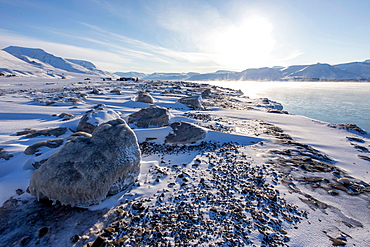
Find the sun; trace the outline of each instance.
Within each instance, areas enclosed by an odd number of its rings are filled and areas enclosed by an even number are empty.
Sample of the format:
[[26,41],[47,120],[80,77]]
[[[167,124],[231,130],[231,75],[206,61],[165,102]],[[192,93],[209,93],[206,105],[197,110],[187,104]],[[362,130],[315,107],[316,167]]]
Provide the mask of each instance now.
[[244,19],[239,24],[232,24],[219,28],[212,33],[211,34],[209,40],[209,49],[214,55],[217,63],[230,69],[234,69],[239,70],[248,68],[250,66],[258,66],[264,63],[271,58],[271,53],[275,46],[276,42],[272,35],[273,25],[266,18],[259,16],[251,16]]

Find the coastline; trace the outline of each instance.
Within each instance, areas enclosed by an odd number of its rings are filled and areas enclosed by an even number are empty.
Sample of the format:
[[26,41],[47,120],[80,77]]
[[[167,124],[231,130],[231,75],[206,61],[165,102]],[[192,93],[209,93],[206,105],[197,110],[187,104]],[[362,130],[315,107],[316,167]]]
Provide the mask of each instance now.
[[[167,244],[185,243],[185,245],[214,245],[222,243],[228,245],[313,246],[328,246],[339,243],[364,246],[369,244],[370,212],[368,203],[370,198],[369,161],[364,158],[370,155],[365,151],[370,143],[369,134],[362,134],[352,129],[334,128],[323,122],[302,116],[286,114],[281,111],[281,105],[268,99],[252,99],[235,90],[184,82],[141,82],[137,83],[109,82],[78,82],[71,80],[57,90],[56,85],[43,82],[37,86],[21,80],[16,87],[11,87],[0,96],[1,103],[5,106],[0,113],[4,117],[0,125],[3,130],[0,137],[1,147],[13,156],[8,160],[0,159],[0,183],[3,187],[0,214],[5,219],[0,227],[5,234],[0,245],[24,242],[29,246],[58,243],[64,246],[80,246],[99,241],[111,246],[160,243]],[[171,121],[181,120],[194,123],[207,130],[207,137],[204,141],[218,145],[205,145],[199,142],[179,153],[175,148],[166,146],[158,135],[161,128],[133,128],[141,144],[145,139],[153,136],[157,138],[142,145],[142,167],[138,183],[129,192],[110,197],[100,204],[84,210],[42,204],[29,195],[16,190],[26,190],[30,176],[34,170],[23,166],[32,158],[23,154],[24,149],[37,140],[16,136],[16,132],[27,128],[38,129],[64,126],[72,129],[76,128],[80,116],[94,105],[104,103],[108,108],[120,111],[124,119],[131,113],[149,105],[137,102],[132,98],[141,90],[148,90],[155,99],[155,104],[169,108],[172,116]],[[200,94],[209,87],[211,96],[203,101],[206,110],[193,110],[177,102],[178,98],[190,94]],[[59,100],[52,106],[45,105],[45,101],[34,101],[35,98],[56,98],[60,95],[71,96],[77,93],[85,93],[81,103],[76,104]],[[64,121],[56,116],[64,112],[72,113],[75,117]],[[43,227],[47,227],[49,232],[40,238],[34,236]],[[106,92],[101,95],[88,94],[94,88],[100,88]],[[50,217],[45,216],[45,212],[58,217],[58,224]],[[121,91],[120,96],[110,92],[115,88]],[[37,141],[50,139],[50,137],[39,137]],[[42,154],[51,150],[43,148]],[[31,219],[30,214],[40,215]],[[161,151],[164,145],[167,151]],[[69,137],[67,132],[63,138]],[[70,226],[77,224],[76,228]]]

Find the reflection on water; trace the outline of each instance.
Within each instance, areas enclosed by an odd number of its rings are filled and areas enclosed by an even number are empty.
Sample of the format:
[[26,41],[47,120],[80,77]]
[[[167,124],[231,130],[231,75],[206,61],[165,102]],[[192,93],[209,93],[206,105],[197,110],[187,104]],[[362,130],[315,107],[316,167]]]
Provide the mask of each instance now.
[[253,98],[258,97],[265,97],[283,104],[285,110],[292,114],[302,115],[323,121],[333,123],[353,123],[370,132],[370,83],[334,82],[262,82],[240,81],[236,82],[224,81],[217,81],[219,82],[210,81],[209,84],[221,86],[236,89],[240,89],[248,96]]

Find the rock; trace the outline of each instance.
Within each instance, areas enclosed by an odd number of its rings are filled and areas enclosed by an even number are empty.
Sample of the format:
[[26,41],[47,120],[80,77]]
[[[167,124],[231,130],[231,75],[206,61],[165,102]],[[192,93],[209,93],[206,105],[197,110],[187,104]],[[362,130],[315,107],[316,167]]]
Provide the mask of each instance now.
[[179,121],[170,124],[170,126],[173,130],[173,133],[169,134],[165,139],[166,144],[167,143],[176,144],[190,144],[205,138],[206,136],[206,131],[203,129],[193,124],[185,122]]
[[158,127],[169,124],[170,115],[168,109],[166,108],[154,105],[151,105],[150,107],[142,109],[140,111],[130,114],[128,118],[128,122],[129,124],[136,123],[136,126],[140,127],[145,128],[152,126]]
[[62,118],[69,118],[74,117],[74,115],[69,113],[64,113],[66,112],[62,113],[57,117]]
[[55,104],[57,101],[53,100],[48,100],[46,101],[45,102],[46,107],[47,106]]
[[138,97],[136,99],[137,102],[140,102],[152,104],[154,103],[154,98],[147,92],[139,92]]
[[45,236],[49,231],[49,228],[47,227],[43,227],[39,229],[37,234],[37,238],[41,238]]
[[339,194],[338,191],[334,190],[329,190],[328,193],[333,196],[335,196]]
[[80,239],[81,237],[80,236],[76,234],[77,235],[74,235],[71,237],[70,238],[71,243],[77,243]]
[[58,201],[65,205],[78,206],[87,206],[99,203],[109,195],[113,195],[127,188],[135,182],[138,176],[140,168],[140,152],[136,137],[134,133],[122,119],[116,119],[100,125],[94,130],[91,137],[77,136],[68,140],[64,146],[52,156],[38,169],[32,174],[28,192],[38,198],[47,198],[54,201]]
[[[31,138],[43,135],[46,136],[53,136],[57,137],[62,135],[66,133],[67,132],[67,128],[65,127],[60,127],[56,128],[53,128],[41,130],[35,131],[36,132],[31,131],[31,133],[27,135],[26,134],[26,138]],[[18,134],[20,132],[17,132],[17,136]]]
[[95,240],[91,246],[92,247],[100,247],[104,246],[105,240],[103,237],[99,236],[98,236],[96,240]]
[[16,132],[17,137],[18,136],[31,134],[36,132],[36,130],[28,129],[30,130],[27,130]]
[[79,131],[90,133],[92,133],[98,125],[107,122],[111,120],[119,119],[121,117],[120,116],[116,111],[112,110],[107,110],[104,105],[97,105],[94,109],[86,112],[79,122],[77,129]]
[[352,183],[351,182],[348,178],[341,177],[343,178],[338,179],[338,182],[344,185],[344,186],[348,186]]
[[212,93],[210,88],[206,89],[201,93],[202,98],[209,98],[211,94]]
[[327,125],[330,127],[335,128],[344,129],[348,131],[354,131],[362,135],[364,135],[368,134],[368,133],[359,127],[355,124],[333,124],[331,123]]
[[120,89],[118,88],[116,88],[112,90],[111,89],[110,93],[115,93],[117,95],[121,95],[122,94]]
[[345,246],[346,244],[346,242],[341,239],[337,238],[330,238],[330,241],[332,241],[332,245],[335,246]]
[[26,246],[29,242],[31,238],[29,237],[31,236],[25,236],[21,238],[19,242],[19,245],[22,246]]
[[105,94],[104,90],[95,88],[89,93],[99,95],[104,95]]
[[24,154],[29,155],[35,154],[35,153],[39,151],[40,148],[45,146],[46,147],[52,148],[56,148],[63,144],[63,139],[61,138],[57,139],[53,139],[45,141],[41,141],[33,144],[29,146],[25,149]]
[[72,140],[79,136],[88,137],[92,137],[92,134],[85,132],[77,132],[73,133],[73,134],[69,136],[68,140]]
[[80,99],[75,97],[68,97],[66,100],[66,102],[69,102],[74,104],[78,103],[82,103],[84,102]]
[[192,108],[197,109],[199,109],[204,110],[204,106],[202,104],[202,97],[200,96],[190,96],[188,97],[184,97],[179,99],[178,102],[185,104]]
[[9,160],[12,156],[13,158],[13,155],[8,153],[5,149],[1,148],[0,149],[0,159]]

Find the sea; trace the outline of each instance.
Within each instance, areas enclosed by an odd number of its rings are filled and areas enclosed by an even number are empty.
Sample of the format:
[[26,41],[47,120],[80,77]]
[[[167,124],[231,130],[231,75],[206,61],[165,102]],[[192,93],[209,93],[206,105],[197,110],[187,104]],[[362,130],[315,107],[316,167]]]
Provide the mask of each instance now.
[[272,82],[248,81],[207,81],[206,83],[238,90],[242,90],[245,95],[251,98],[266,98],[281,103],[286,111],[292,114],[301,115],[326,122],[331,123],[348,123],[355,124],[364,130],[370,133],[370,83],[362,82],[294,82],[290,81],[282,82],[270,81]]

